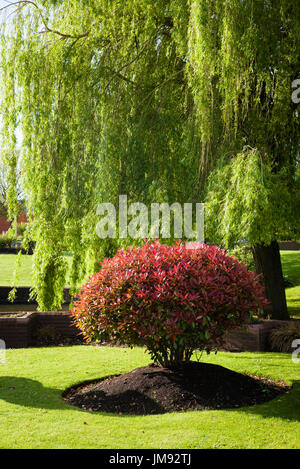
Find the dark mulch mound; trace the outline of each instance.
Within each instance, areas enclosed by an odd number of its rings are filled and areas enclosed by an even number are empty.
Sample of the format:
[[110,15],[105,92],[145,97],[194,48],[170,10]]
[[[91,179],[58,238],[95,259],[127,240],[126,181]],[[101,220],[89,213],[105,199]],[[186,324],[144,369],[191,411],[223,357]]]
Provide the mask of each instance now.
[[83,383],[65,391],[63,398],[70,404],[87,410],[140,415],[195,410],[236,408],[242,406],[248,406],[268,401],[289,390],[288,386],[283,383],[275,383],[265,378],[252,377],[238,373],[218,365],[195,362],[189,362],[174,370],[152,365],[135,369],[129,373],[96,381]]

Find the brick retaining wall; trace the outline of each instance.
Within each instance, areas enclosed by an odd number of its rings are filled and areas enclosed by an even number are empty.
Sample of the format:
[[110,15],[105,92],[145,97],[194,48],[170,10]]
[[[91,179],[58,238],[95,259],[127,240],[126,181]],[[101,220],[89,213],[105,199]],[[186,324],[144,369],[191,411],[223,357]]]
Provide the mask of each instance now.
[[262,323],[250,325],[246,327],[246,331],[241,328],[236,328],[231,331],[227,332],[225,336],[226,344],[224,347],[225,350],[232,351],[237,351],[241,352],[246,351],[270,351],[268,340],[269,333],[272,329],[285,326],[292,323],[291,321],[273,320],[262,320]]
[[4,340],[7,348],[25,348],[34,345],[34,331],[38,328],[49,326],[59,335],[64,338],[75,338],[80,337],[79,331],[72,322],[72,317],[68,311],[60,311],[58,312],[29,312],[22,317],[10,317],[0,318],[0,339]]
[[30,342],[30,334],[31,330],[30,325],[31,321],[30,316],[19,318],[0,318],[0,339],[4,340],[6,348],[24,348],[29,346]]
[[296,251],[300,250],[300,243],[295,241],[282,241],[284,242],[280,242],[279,245],[280,250],[296,250]]
[[[34,333],[37,329],[49,326],[52,329],[63,338],[68,338],[73,339],[81,337],[78,330],[72,322],[72,317],[68,311],[60,311],[58,312],[29,312],[22,317],[8,318],[4,318],[0,316],[0,339],[4,340],[7,348],[25,348],[34,345]],[[225,350],[234,352],[253,351],[269,351],[268,336],[270,331],[275,328],[289,324],[292,321],[264,320],[261,323],[247,326],[245,332],[241,327],[228,332],[225,336],[226,343],[224,347]]]

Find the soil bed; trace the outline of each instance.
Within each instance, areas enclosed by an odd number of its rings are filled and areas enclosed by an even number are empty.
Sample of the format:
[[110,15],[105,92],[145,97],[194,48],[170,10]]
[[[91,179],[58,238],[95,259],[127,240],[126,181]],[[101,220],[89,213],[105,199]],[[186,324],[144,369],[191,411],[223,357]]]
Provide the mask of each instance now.
[[237,408],[243,406],[248,406],[265,402],[275,398],[291,389],[284,383],[275,383],[265,378],[254,377],[238,373],[218,365],[195,362],[189,362],[174,370],[164,368],[151,364],[145,367],[137,368],[128,373],[91,382],[86,382],[66,390],[62,396],[68,404],[76,406],[88,411],[140,415],[197,410]]
[[11,318],[24,317],[26,314],[26,312],[21,311],[19,312],[0,312],[0,318]]

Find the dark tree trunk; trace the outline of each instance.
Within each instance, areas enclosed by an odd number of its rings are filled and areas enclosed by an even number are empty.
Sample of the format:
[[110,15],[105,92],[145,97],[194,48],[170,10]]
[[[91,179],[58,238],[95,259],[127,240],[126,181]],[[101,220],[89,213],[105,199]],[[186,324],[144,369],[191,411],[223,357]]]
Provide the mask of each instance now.
[[265,309],[265,313],[271,316],[272,319],[276,319],[285,320],[289,319],[289,314],[287,308],[284,283],[282,269],[279,246],[277,241],[272,241],[270,245],[258,244],[252,246],[252,250],[256,266],[257,273],[262,273],[264,278],[265,294],[271,305]]

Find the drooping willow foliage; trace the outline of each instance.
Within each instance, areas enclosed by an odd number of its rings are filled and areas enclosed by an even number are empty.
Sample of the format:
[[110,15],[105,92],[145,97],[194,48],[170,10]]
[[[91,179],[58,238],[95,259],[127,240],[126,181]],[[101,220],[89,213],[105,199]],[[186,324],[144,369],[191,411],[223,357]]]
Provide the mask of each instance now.
[[[61,305],[67,270],[65,250],[72,253],[72,285],[76,286],[93,268],[94,261],[115,250],[119,241],[100,240],[95,233],[97,203],[111,202],[117,205],[119,194],[127,194],[129,202],[201,202],[201,192],[205,178],[212,169],[228,165],[245,148],[252,148],[268,174],[286,171],[290,198],[294,196],[296,159],[299,143],[299,115],[291,99],[291,82],[300,70],[299,55],[299,1],[228,0],[126,0],[37,0],[18,1],[4,10],[1,31],[1,156],[9,167],[10,188],[7,199],[10,219],[14,220],[18,209],[16,188],[18,175],[25,193],[28,211],[32,219],[28,233],[36,242],[34,254],[34,291],[41,310],[51,310]],[[235,177],[221,178],[210,178],[208,201],[212,200],[209,216],[217,220],[224,207],[216,201],[220,194],[219,185],[235,184]],[[237,215],[230,214],[229,225],[237,224]],[[17,171],[19,150],[21,161],[21,174]],[[214,224],[215,235],[225,236]],[[277,214],[273,215],[273,225],[277,225]],[[283,224],[290,229],[290,218]]]
[[185,75],[188,16],[188,7],[179,1],[111,1],[34,1],[18,2],[8,10],[10,14],[2,26],[1,45],[1,83],[2,155],[9,166],[11,187],[8,199],[11,221],[17,212],[15,188],[17,160],[15,146],[21,146],[21,177],[23,189],[27,197],[28,213],[32,215],[30,234],[36,242],[34,254],[34,289],[41,310],[54,309],[61,304],[67,266],[64,249],[72,253],[72,283],[74,287],[91,270],[95,261],[115,248],[110,240],[100,240],[95,233],[97,203],[111,202],[117,205],[119,194],[126,194],[129,202],[187,202],[195,200],[197,190],[198,166],[197,149],[198,139],[191,95]]
[[212,169],[207,186],[207,237],[228,246],[244,238],[248,239],[251,244],[261,243],[269,244],[282,236],[300,236],[300,188],[296,173],[299,162],[300,127],[300,113],[296,103],[292,101],[293,81],[300,78],[300,2],[285,0],[199,0],[192,3],[189,33],[189,76],[198,113],[199,130],[202,142],[202,173],[206,174]]

